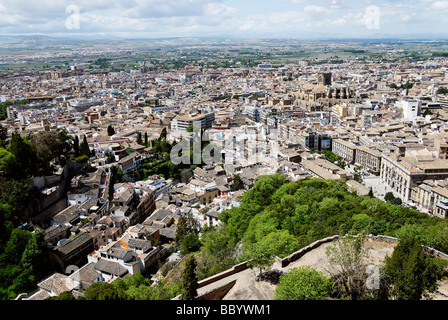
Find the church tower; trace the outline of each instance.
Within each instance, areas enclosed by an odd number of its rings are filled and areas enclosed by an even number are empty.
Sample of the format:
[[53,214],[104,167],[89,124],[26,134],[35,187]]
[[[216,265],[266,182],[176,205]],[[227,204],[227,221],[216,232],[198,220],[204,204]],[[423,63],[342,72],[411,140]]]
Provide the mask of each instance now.
[[319,72],[318,75],[318,85],[329,86],[331,85],[331,72]]

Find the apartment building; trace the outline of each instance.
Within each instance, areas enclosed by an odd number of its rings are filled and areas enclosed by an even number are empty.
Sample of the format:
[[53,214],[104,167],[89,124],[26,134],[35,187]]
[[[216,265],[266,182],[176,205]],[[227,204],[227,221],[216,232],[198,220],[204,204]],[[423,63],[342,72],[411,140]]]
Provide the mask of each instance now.
[[428,213],[444,219],[448,218],[448,181],[442,180],[425,180],[419,186],[411,188],[411,194],[410,198],[413,203],[419,210],[423,210],[428,212]]
[[439,180],[448,178],[448,160],[436,158],[429,154],[424,154],[424,152],[418,152],[414,154],[405,151],[404,147],[400,146],[397,153],[385,154],[381,154],[381,160],[380,181],[390,187],[399,194],[401,199],[405,201],[409,200],[411,196],[411,189],[421,184],[426,180]]
[[355,164],[361,166],[368,171],[374,174],[379,175],[381,166],[381,152],[375,149],[371,148],[367,146],[357,146],[355,153]]
[[298,143],[298,139],[300,131],[300,124],[297,120],[292,122],[282,123],[278,125],[279,131],[279,136],[282,140],[283,141],[289,141],[293,143]]
[[187,127],[193,125],[197,125],[201,129],[207,128],[211,128],[215,119],[215,114],[213,112],[206,114],[184,115],[179,115],[171,121],[171,130],[177,130],[186,131]]
[[339,139],[333,139],[332,142],[332,152],[336,155],[341,156],[344,160],[349,162],[352,163],[355,161],[355,157],[357,146],[353,143],[352,142],[343,140],[338,138]]

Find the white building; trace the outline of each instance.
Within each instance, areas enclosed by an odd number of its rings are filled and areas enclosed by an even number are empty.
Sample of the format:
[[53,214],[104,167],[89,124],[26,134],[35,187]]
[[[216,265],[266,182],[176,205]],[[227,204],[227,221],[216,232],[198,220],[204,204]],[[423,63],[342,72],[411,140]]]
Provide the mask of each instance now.
[[171,130],[180,130],[184,131],[191,125],[195,125],[199,127],[199,129],[207,128],[211,128],[214,120],[215,120],[215,115],[213,112],[206,114],[186,115],[182,115],[178,116],[171,121]]
[[401,101],[396,103],[396,106],[402,108],[403,112],[403,119],[406,120],[413,120],[421,114],[421,101],[419,100],[403,100]]

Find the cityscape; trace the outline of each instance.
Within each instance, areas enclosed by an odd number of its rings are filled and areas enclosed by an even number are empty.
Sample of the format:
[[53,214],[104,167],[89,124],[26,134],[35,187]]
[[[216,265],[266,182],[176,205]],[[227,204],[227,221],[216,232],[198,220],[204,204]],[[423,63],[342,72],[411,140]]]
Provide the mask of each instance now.
[[[384,2],[366,1],[356,5],[350,1],[263,1],[249,14],[254,3],[227,1],[150,1],[146,4],[63,3],[45,13],[43,8],[0,0],[6,25],[0,25],[0,258],[0,295],[2,300],[106,300],[170,300],[177,308],[171,314],[209,317],[220,310],[179,301],[256,301],[246,305],[221,305],[221,315],[272,315],[275,300],[448,300],[448,34],[443,34],[448,1]],[[25,26],[34,9],[43,18]],[[424,17],[412,26],[406,17],[414,19],[416,9]],[[301,27],[284,21],[296,18]],[[433,11],[436,22],[425,18]]]

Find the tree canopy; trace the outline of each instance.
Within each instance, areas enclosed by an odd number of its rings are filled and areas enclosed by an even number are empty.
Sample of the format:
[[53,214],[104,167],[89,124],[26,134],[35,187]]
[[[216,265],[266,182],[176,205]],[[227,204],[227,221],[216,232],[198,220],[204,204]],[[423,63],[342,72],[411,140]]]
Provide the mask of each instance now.
[[197,264],[195,259],[193,255],[189,256],[184,269],[182,273],[181,292],[180,300],[193,300],[197,297],[198,277],[197,279],[196,268]]
[[275,300],[324,300],[329,297],[332,284],[331,279],[323,274],[323,273],[309,266],[302,266],[298,268],[294,268],[289,272],[287,274],[280,277],[280,281],[275,290],[274,295]]
[[437,281],[442,277],[442,271],[440,267],[431,256],[425,255],[421,246],[420,241],[415,237],[407,236],[402,238],[390,257],[386,257],[385,264],[383,270],[386,280],[387,297],[399,300],[419,300],[426,294],[434,292],[437,288]]
[[259,176],[253,188],[245,192],[239,207],[234,207],[220,213],[219,218],[223,222],[222,232],[228,246],[242,246],[242,257],[261,260],[258,264],[263,269],[268,265],[268,261],[274,255],[283,257],[319,239],[338,234],[359,233],[363,231],[373,234],[396,236],[409,232],[420,234],[426,244],[443,252],[448,252],[448,225],[448,221],[422,213],[416,210],[366,196],[358,196],[353,192],[349,192],[344,180],[325,180],[314,178],[304,179],[294,182],[288,181],[281,174]]

